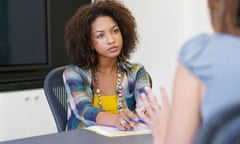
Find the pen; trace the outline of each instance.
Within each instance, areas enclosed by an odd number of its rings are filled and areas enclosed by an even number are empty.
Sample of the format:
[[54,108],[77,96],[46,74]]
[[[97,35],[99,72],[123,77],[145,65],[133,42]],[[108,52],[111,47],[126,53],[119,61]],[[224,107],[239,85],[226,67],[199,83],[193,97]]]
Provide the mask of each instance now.
[[132,118],[129,118],[129,121],[134,122],[145,123],[142,119],[138,119],[137,121]]

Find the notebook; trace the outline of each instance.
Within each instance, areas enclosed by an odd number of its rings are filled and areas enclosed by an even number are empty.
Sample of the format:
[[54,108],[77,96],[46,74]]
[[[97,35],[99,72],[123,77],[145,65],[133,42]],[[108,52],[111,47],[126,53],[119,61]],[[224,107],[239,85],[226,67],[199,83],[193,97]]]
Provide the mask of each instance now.
[[100,125],[88,126],[90,127],[84,128],[90,131],[96,132],[98,134],[103,135],[109,137],[125,136],[134,135],[138,135],[151,134],[151,132],[149,128],[144,124],[142,123],[141,122],[135,130],[127,131],[123,131],[116,129],[118,128],[108,126]]

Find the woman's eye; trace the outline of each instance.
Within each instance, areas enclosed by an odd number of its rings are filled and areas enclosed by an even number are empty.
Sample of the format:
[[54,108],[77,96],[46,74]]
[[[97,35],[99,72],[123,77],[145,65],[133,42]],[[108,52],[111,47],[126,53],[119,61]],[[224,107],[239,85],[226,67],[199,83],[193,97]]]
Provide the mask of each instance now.
[[103,38],[104,35],[102,34],[98,34],[100,35],[97,35],[98,40],[99,38]]
[[119,31],[119,29],[115,29],[114,28],[113,33],[118,33]]

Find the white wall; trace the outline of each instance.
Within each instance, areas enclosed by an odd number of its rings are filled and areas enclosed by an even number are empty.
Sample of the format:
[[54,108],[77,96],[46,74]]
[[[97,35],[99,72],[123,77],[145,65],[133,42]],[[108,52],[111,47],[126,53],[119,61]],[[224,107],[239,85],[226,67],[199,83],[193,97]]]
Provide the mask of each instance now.
[[193,36],[199,33],[206,32],[212,32],[212,29],[210,20],[208,7],[207,2],[207,0],[183,0],[182,7],[183,19],[182,24],[182,30],[183,28],[182,34],[181,41],[184,41]]
[[177,57],[178,51],[181,46],[187,39],[196,34],[202,32],[206,32],[211,31],[211,27],[209,25],[207,2],[206,0],[177,0],[173,1],[159,0],[121,0],[132,12],[136,19],[140,36],[140,43],[137,52],[133,56],[132,60],[138,62],[143,63],[152,76],[153,82],[153,89],[158,96],[159,94],[159,86],[161,83],[165,85],[167,89],[168,94],[171,95],[172,93],[173,82],[177,61]]
[[[4,128],[3,130],[4,126],[4,119],[3,115],[1,115],[0,118],[0,142],[1,140],[4,135]],[[1,94],[0,97],[0,114],[5,114],[4,113],[4,110],[5,106],[4,102],[4,98]]]

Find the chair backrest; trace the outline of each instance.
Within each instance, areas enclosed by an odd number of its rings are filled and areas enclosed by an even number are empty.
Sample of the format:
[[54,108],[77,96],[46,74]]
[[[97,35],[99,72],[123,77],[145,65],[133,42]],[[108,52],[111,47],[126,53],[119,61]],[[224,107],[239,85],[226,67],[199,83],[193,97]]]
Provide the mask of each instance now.
[[201,127],[200,127],[195,139],[195,144],[240,144],[240,102],[233,104],[230,106],[223,109],[214,115],[212,117],[206,124]]
[[67,96],[63,80],[63,72],[66,67],[67,66],[61,66],[50,71],[46,76],[44,80],[44,92],[46,96],[48,102],[55,121],[58,131],[58,132],[65,131],[65,129],[67,121]]

